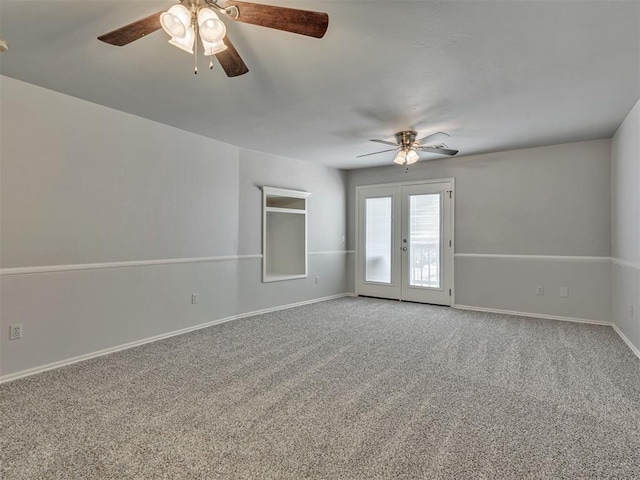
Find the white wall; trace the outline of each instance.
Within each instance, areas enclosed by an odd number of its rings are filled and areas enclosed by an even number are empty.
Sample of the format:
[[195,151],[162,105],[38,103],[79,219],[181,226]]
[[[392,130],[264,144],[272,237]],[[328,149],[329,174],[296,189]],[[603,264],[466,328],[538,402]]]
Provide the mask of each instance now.
[[[343,293],[346,287],[346,259],[341,241],[345,231],[345,173],[294,160],[252,152],[5,77],[0,77],[1,182],[0,187],[0,297],[0,376],[6,375],[235,315]],[[261,284],[261,197],[259,187],[264,184],[310,191],[309,224],[310,279]],[[9,324],[23,323],[24,337],[17,341],[8,341]],[[199,293],[198,305],[191,305],[191,292]]]
[[[394,166],[350,171],[348,176],[349,196],[348,224],[352,225],[355,212],[354,191],[356,185],[361,185],[454,177],[456,182],[455,223],[455,303],[462,306],[606,322],[610,321],[611,302],[610,297],[610,140],[592,141],[422,162],[412,167],[405,173],[405,168]],[[560,287],[569,287],[569,298],[560,298]],[[543,296],[535,295],[538,284],[546,289]],[[348,237],[352,243],[356,233],[351,229]]]
[[640,101],[638,101],[614,136],[612,142],[612,249],[613,265],[612,269],[613,285],[612,293],[613,303],[613,320],[615,325],[640,356],[640,186]]

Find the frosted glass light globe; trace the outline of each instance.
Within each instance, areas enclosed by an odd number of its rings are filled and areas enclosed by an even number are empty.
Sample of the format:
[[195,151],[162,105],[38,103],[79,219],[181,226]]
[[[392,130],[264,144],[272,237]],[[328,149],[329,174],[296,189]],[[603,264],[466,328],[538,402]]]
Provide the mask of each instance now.
[[418,153],[414,150],[410,150],[406,155],[406,161],[407,165],[410,165],[416,163],[419,159],[420,158]]
[[168,41],[170,44],[188,53],[192,54],[194,53],[193,48],[195,41],[195,32],[193,26],[189,26],[186,30],[185,34],[182,38],[178,38],[174,37]]
[[179,4],[171,7],[168,11],[161,14],[160,17],[160,22],[163,30],[173,38],[181,39],[187,34],[187,30],[191,22],[191,14],[185,6]]
[[203,55],[208,56],[214,55],[223,51],[227,49],[227,47],[222,40],[214,43],[207,42],[203,40],[202,42],[204,47]]
[[406,162],[407,153],[405,151],[402,151],[398,152],[393,162],[399,165],[404,165]]
[[216,43],[223,39],[226,34],[226,26],[219,18],[214,11],[208,8],[201,8],[198,13],[198,22],[201,38],[203,42]]

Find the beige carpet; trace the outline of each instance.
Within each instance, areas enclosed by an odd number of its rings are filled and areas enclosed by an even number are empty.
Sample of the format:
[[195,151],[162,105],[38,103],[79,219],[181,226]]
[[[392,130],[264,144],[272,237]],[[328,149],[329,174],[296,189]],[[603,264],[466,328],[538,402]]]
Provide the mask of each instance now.
[[640,362],[609,327],[459,311],[447,308],[362,298],[346,298],[235,321],[0,385],[0,471],[5,479],[305,479],[332,479],[603,478],[640,479]]

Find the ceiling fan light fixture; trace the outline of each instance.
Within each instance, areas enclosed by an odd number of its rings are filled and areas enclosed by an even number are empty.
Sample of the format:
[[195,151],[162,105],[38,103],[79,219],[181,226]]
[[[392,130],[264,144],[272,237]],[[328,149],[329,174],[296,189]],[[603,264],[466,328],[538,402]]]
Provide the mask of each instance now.
[[419,159],[419,154],[413,148],[406,153],[406,164],[409,165],[416,163]]
[[161,14],[160,17],[160,22],[164,31],[174,39],[180,39],[187,35],[187,31],[191,23],[191,13],[184,5],[179,4],[171,7],[168,11]]
[[205,7],[200,9],[198,12],[198,23],[200,36],[203,42],[206,42],[214,44],[222,40],[226,34],[226,27],[213,10]]
[[439,145],[434,145],[423,143],[434,138],[443,136],[448,137],[449,135],[443,132],[438,132],[427,136],[419,140],[416,140],[417,131],[400,131],[395,134],[396,143],[380,139],[371,139],[372,142],[393,146],[395,148],[375,152],[357,156],[356,158],[394,151],[397,151],[393,162],[400,165],[412,165],[420,160],[420,152],[425,152],[438,154],[442,155],[453,156],[460,152],[458,150],[450,149],[443,143]]
[[[235,77],[246,74],[249,70],[231,41],[226,35],[226,26],[217,16],[221,14],[235,21],[320,39],[326,34],[330,17],[327,13],[237,0],[174,0],[174,4],[166,11],[157,12],[99,36],[98,40],[114,46],[123,46],[140,39],[160,29],[165,30],[169,36],[171,44],[190,53],[195,53],[194,73],[198,73],[197,43],[191,41],[191,28],[195,31],[202,29],[201,39],[209,56],[216,55],[221,66],[228,77]],[[213,61],[210,57],[210,69],[213,65]],[[4,45],[0,41],[0,49]]]
[[195,41],[195,32],[193,26],[189,26],[186,30],[186,34],[182,38],[172,37],[169,41],[170,44],[188,53],[192,54],[194,53],[193,49]]
[[394,163],[395,163],[399,165],[404,165],[406,162],[407,153],[403,150],[401,150],[401,151],[397,153],[394,159]]

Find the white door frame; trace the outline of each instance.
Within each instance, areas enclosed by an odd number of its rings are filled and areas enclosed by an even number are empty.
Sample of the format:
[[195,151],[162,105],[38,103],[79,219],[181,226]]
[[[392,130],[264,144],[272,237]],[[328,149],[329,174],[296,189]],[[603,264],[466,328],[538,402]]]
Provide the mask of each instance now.
[[451,293],[449,306],[455,305],[455,257],[454,253],[455,249],[455,178],[449,177],[447,178],[432,179],[403,182],[395,182],[378,184],[360,185],[355,187],[355,231],[356,235],[355,268],[354,276],[355,282],[355,291],[356,295],[361,295],[360,286],[362,283],[364,271],[361,267],[362,256],[363,254],[360,244],[361,235],[360,226],[362,213],[359,205],[360,191],[369,188],[399,187],[431,184],[440,183],[450,183],[451,189],[449,216],[451,248],[444,248],[444,255],[447,256],[451,266],[450,279],[451,277],[450,285]]

